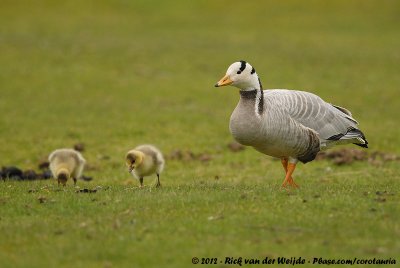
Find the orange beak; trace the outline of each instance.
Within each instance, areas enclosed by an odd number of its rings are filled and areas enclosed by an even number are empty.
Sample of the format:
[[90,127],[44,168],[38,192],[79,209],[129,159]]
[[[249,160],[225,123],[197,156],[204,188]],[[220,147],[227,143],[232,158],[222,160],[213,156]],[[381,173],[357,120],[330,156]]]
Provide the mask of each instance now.
[[215,88],[216,87],[226,86],[231,84],[234,82],[228,77],[230,76],[226,75],[224,77],[215,84]]

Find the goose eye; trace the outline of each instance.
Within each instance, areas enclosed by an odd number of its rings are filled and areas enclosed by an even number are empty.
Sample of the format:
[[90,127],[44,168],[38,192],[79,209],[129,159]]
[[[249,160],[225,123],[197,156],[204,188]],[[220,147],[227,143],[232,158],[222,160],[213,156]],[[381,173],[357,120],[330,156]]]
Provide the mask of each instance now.
[[241,74],[242,71],[239,70],[237,73],[237,74]]

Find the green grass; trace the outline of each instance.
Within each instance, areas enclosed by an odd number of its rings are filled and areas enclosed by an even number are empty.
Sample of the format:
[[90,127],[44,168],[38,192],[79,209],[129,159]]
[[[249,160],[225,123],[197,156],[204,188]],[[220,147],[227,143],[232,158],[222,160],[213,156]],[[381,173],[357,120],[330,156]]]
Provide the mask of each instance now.
[[[395,1],[307,1],[96,1],[69,1],[65,3],[50,1],[1,1],[0,10],[0,165],[16,165],[25,169],[33,168],[55,148],[69,147],[78,142],[85,142],[88,166],[84,174],[95,177],[93,182],[77,182],[81,188],[102,187],[94,194],[80,194],[70,185],[60,191],[55,181],[0,182],[0,267],[191,267],[191,257],[236,257],[257,258],[291,256],[334,258],[398,258],[400,250],[399,162],[390,162],[377,166],[362,162],[338,167],[325,160],[298,166],[294,178],[301,188],[289,193],[278,188],[284,177],[280,163],[251,149],[234,154],[225,147],[232,140],[228,127],[229,118],[238,100],[237,89],[212,87],[232,62],[244,59],[254,65],[266,88],[286,88],[307,90],[352,111],[374,150],[400,154],[400,130],[398,126],[400,73],[399,3]],[[212,158],[210,162],[169,160],[161,177],[163,189],[138,189],[124,167],[124,153],[140,143],[155,143],[166,155],[177,149],[209,154]],[[152,179],[145,179],[145,184],[152,185]],[[388,192],[377,196],[376,191]]]

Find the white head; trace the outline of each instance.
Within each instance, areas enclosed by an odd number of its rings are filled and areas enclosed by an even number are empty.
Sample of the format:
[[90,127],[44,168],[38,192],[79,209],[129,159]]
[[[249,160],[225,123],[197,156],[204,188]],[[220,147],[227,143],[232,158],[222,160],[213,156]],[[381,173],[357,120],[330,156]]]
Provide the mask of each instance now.
[[258,76],[253,67],[248,63],[244,61],[240,61],[234,63],[230,65],[227,71],[225,76],[219,81],[217,83],[214,87],[219,87],[229,85],[235,86],[241,90],[247,90],[262,89],[262,86]]

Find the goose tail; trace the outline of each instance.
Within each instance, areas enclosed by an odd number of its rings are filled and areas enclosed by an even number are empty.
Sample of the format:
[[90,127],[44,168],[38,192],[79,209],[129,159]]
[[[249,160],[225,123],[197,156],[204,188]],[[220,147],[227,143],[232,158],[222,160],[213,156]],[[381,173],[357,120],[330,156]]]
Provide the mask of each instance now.
[[364,134],[361,130],[354,128],[350,128],[352,129],[349,129],[345,136],[342,138],[351,139],[355,139],[358,141],[352,143],[354,144],[364,148],[368,148],[368,142]]
[[340,133],[332,136],[327,139],[324,143],[324,147],[328,148],[334,145],[347,144],[348,144],[352,143],[356,145],[364,148],[368,148],[368,142],[364,134],[361,130],[358,129],[350,126],[345,134]]

